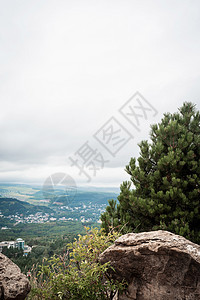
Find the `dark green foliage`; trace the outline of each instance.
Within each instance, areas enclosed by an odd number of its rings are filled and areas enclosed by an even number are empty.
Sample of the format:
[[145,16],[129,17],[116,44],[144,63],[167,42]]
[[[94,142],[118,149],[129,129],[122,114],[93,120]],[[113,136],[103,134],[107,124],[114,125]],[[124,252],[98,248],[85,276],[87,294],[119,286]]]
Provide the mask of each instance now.
[[15,257],[11,257],[5,253],[11,260],[19,266],[22,272],[26,273],[27,271],[31,269],[33,264],[41,263],[44,257],[49,258],[55,254],[59,255],[66,251],[66,243],[73,241],[75,237],[77,237],[78,233],[84,233],[85,231],[82,223],[73,221],[68,221],[66,222],[53,222],[38,224],[19,224],[14,227],[11,223],[7,224],[12,229],[1,230],[0,241],[8,241],[15,240],[20,237],[24,239],[26,244],[33,247],[31,253],[26,256]]
[[116,200],[110,199],[109,201],[108,199],[109,206],[106,207],[106,211],[105,213],[101,215],[102,226],[105,230],[107,234],[111,228],[116,228],[118,226],[119,212]]
[[38,261],[39,260],[38,256],[37,258],[34,258],[34,254],[29,254],[26,256],[22,255],[24,254],[22,249],[10,248],[9,249],[5,247],[4,247],[2,251],[2,253],[12,260],[13,262],[19,266],[22,272],[26,270],[26,271],[30,269],[31,269],[32,265]]
[[11,259],[15,259],[23,256],[23,250],[21,249],[12,248],[12,247],[8,249],[7,247],[3,247],[2,252],[5,255],[9,258]]
[[[151,143],[147,141],[143,141],[139,144],[140,150],[140,155],[136,162],[136,158],[131,158],[129,165],[126,166],[126,172],[131,176],[131,182],[124,182],[121,186],[121,191],[118,198],[119,205],[111,215],[118,215],[118,224],[124,227],[124,231],[133,231],[137,232],[161,229],[167,230],[183,236],[195,242],[200,243],[200,138],[200,113],[195,110],[195,106],[191,103],[184,103],[177,113],[172,114],[166,113],[160,123],[152,126],[150,135]],[[105,213],[101,216],[102,222],[102,226],[106,229],[112,219],[108,213],[111,208],[107,208]],[[131,184],[135,185],[133,190]],[[105,222],[106,218],[110,221]]]
[[73,221],[67,221],[63,222],[58,222],[36,223],[30,223],[24,224],[20,223],[15,226],[10,222],[10,223],[5,222],[3,226],[8,225],[9,229],[5,230],[1,230],[0,241],[9,240],[15,240],[20,237],[24,239],[27,244],[30,239],[35,239],[37,236],[37,240],[45,241],[46,240],[58,238],[60,236],[74,236],[78,234],[79,233],[83,233],[84,231],[84,227],[82,223],[81,222]]

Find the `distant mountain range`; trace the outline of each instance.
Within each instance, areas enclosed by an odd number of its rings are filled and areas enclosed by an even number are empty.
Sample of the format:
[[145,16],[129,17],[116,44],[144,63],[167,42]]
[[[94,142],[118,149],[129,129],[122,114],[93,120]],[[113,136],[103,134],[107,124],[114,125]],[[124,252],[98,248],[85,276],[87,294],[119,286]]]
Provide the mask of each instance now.
[[[63,195],[63,187],[56,186],[50,191],[49,195],[50,201],[48,201],[48,191],[44,192],[43,187],[38,185],[14,184],[10,184],[0,183],[0,196],[6,198],[12,198],[27,202],[34,205],[40,205],[47,206],[51,205],[53,201],[51,201],[52,196],[55,198],[59,198],[61,201],[56,202],[62,202],[61,198]],[[70,197],[70,191],[65,191],[64,197],[67,199],[66,197],[69,196],[68,199],[70,198],[70,202],[75,202],[72,204],[83,202],[88,202],[92,201],[94,203],[98,202],[99,203],[106,204],[108,199],[114,198],[116,199],[119,193],[119,188],[113,187],[98,187],[86,186],[84,187],[77,187],[74,197]],[[53,190],[53,195],[51,194]]]

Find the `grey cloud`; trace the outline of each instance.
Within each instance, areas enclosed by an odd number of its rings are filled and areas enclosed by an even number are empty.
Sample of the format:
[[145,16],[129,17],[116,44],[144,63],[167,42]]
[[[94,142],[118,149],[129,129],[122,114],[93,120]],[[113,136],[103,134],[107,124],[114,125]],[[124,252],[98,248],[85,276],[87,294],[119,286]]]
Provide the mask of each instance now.
[[[158,122],[166,111],[174,112],[185,101],[195,102],[200,110],[199,69],[200,65],[199,50],[200,52],[199,19],[200,1],[138,1],[104,1],[98,2],[82,1],[49,1],[13,1],[11,6],[9,1],[0,1],[0,106],[0,178],[25,180],[26,176],[28,181],[37,179],[37,173],[45,174],[56,166],[60,168],[69,166],[68,156],[74,153],[88,140],[110,160],[105,178],[106,184],[112,169],[121,168],[122,172],[130,157],[138,155],[138,142],[148,138],[150,124]],[[127,144],[115,157],[109,156],[105,149],[93,141],[93,135],[113,114],[134,136],[134,140]],[[157,110],[159,115],[141,123],[141,132],[137,133],[119,114],[118,110],[138,89]],[[101,175],[94,180],[103,182]],[[32,174],[30,168],[35,168]]]

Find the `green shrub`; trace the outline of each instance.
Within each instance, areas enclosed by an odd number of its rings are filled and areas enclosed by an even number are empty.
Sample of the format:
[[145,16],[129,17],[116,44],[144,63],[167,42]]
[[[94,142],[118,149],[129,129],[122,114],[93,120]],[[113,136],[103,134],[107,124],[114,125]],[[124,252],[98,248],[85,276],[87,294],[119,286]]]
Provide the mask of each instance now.
[[68,244],[68,251],[65,255],[57,257],[55,256],[48,260],[44,259],[43,263],[40,267],[38,273],[37,268],[33,268],[30,278],[32,288],[28,298],[36,300],[43,299],[47,300],[50,299],[84,299],[82,300],[91,299],[113,299],[113,298],[117,291],[122,291],[125,286],[125,282],[115,282],[107,276],[107,272],[108,268],[111,268],[110,263],[108,263],[101,265],[98,261],[99,255],[115,241],[120,235],[120,234],[113,231],[106,235],[103,231],[96,228],[90,230],[86,227],[86,235],[80,236],[72,243]]

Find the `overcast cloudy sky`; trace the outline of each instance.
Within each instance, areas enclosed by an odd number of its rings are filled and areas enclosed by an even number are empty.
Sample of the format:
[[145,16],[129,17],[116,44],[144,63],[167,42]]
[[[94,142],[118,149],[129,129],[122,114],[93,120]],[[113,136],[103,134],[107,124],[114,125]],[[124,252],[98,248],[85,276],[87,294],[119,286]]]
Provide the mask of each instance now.
[[[43,183],[48,176],[57,172],[63,172],[71,175],[78,184],[118,186],[122,181],[128,179],[123,167],[129,162],[131,156],[138,156],[138,141],[148,138],[150,124],[158,122],[165,111],[174,112],[185,101],[192,101],[200,110],[200,2],[196,0],[153,0],[104,0],[98,1],[38,0],[0,0],[0,171],[0,182],[6,182]],[[146,107],[152,108],[141,113],[139,119],[139,131],[118,111],[136,91],[140,92],[147,101]],[[85,161],[85,168],[82,173],[77,166],[71,166],[70,156],[80,167],[81,161],[79,154],[88,146],[97,151],[90,157],[99,164],[99,170],[94,170],[94,164]],[[117,123],[124,135],[120,140],[115,132],[115,148],[108,149],[109,143],[107,139],[113,140],[104,127],[110,125],[111,130]],[[99,139],[103,127],[106,147]],[[85,172],[90,172],[90,183]],[[106,123],[111,117],[115,117],[110,122]],[[107,161],[102,164],[102,157]],[[135,97],[136,104],[140,104]],[[130,133],[133,138],[128,139]]]

